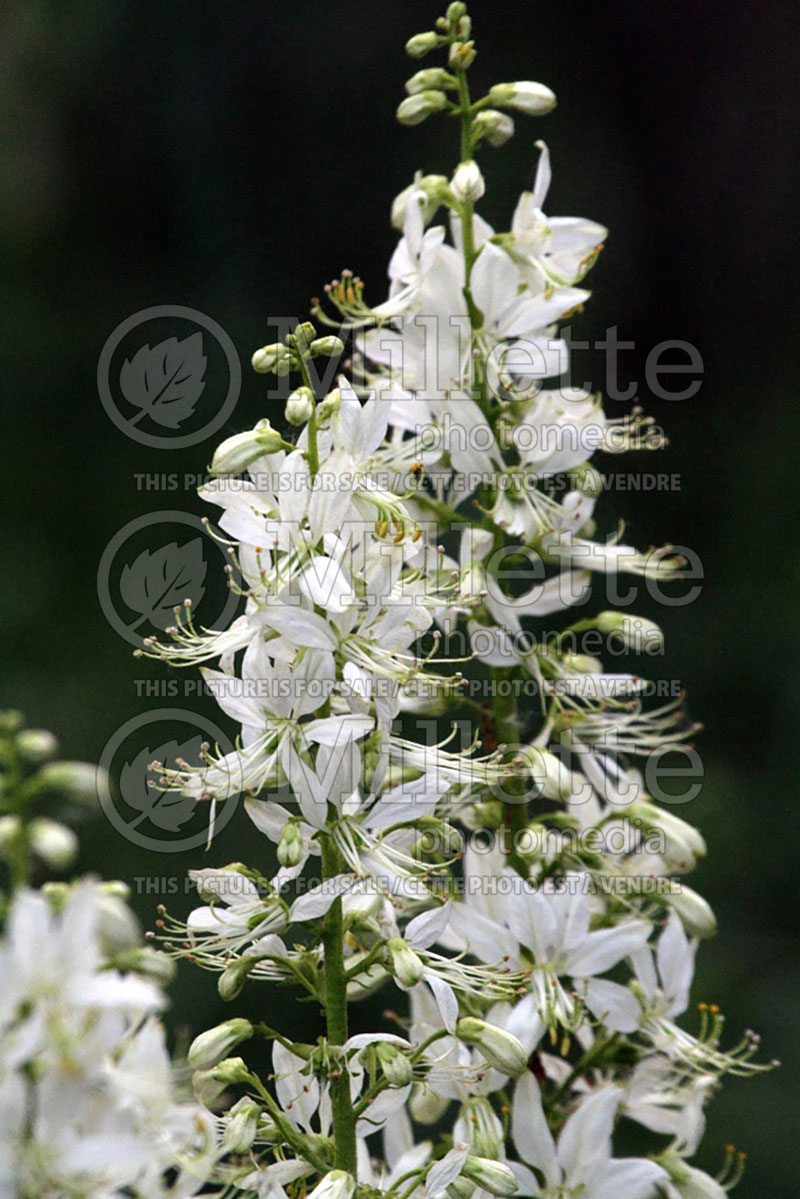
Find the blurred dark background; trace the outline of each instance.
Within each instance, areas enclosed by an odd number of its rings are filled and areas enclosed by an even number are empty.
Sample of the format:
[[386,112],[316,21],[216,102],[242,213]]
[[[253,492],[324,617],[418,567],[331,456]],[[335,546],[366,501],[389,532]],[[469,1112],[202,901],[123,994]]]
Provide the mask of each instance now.
[[[205,700],[149,698],[135,680],[172,678],[161,666],[136,664],[99,609],[97,564],[112,535],[134,517],[165,508],[204,512],[192,490],[141,490],[134,475],[203,472],[218,440],[266,415],[264,380],[249,371],[250,352],[268,339],[267,316],[306,313],[309,297],[346,265],[368,280],[368,298],[381,299],[395,235],[387,222],[390,202],[418,168],[444,174],[455,164],[455,131],[442,119],[408,131],[393,122],[404,80],[418,67],[403,55],[404,41],[440,16],[437,3],[174,3],[29,0],[7,6],[0,21],[0,235],[6,292],[1,371],[6,395],[3,447],[3,704],[23,708],[31,723],[56,730],[66,755],[96,761],[112,734],[131,717],[168,705],[218,716]],[[794,792],[797,740],[797,450],[795,241],[799,209],[798,7],[787,0],[768,5],[634,1],[553,5],[473,0],[477,87],[502,80],[540,78],[556,90],[560,106],[542,122],[519,117],[517,138],[480,156],[490,188],[482,211],[506,223],[518,191],[532,183],[535,138],[547,138],[556,170],[547,212],[591,216],[612,232],[592,279],[593,299],[575,333],[595,336],[614,323],[636,349],[621,356],[621,382],[642,378],[647,351],[662,340],[685,339],[698,346],[705,364],[703,390],[685,403],[640,396],[671,437],[663,454],[612,467],[676,472],[679,491],[607,497],[608,513],[627,515],[629,538],[643,547],[671,539],[698,551],[707,577],[701,599],[685,608],[643,610],[662,621],[669,642],[662,675],[683,681],[706,730],[700,743],[707,781],[689,816],[706,834],[711,852],[692,880],[714,905],[722,931],[701,950],[695,997],[723,1005],[731,1040],[752,1025],[785,1068],[756,1081],[731,1080],[711,1107],[709,1133],[698,1162],[715,1171],[728,1141],[749,1152],[743,1195],[787,1197],[797,1194],[797,876],[800,821]],[[137,444],[113,425],[99,403],[95,377],[100,350],[117,325],[143,308],[183,304],[208,314],[230,334],[245,367],[239,404],[217,437],[189,448],[166,450]],[[265,848],[241,812],[210,851],[157,856],[125,840],[100,816],[85,826],[82,867],[131,881],[142,920],[151,925],[155,896],[135,893],[137,877],[182,875],[188,866],[263,857]],[[223,1014],[211,977],[184,968],[172,1011],[173,1029],[197,1028]],[[209,386],[198,411],[214,415],[221,398]],[[259,991],[249,1002],[286,1005],[286,995]]]

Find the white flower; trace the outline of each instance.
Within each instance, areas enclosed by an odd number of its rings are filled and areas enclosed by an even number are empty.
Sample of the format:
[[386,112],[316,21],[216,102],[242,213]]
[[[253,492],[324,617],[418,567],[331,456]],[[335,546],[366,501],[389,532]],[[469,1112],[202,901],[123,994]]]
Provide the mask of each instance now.
[[639,1158],[612,1158],[611,1141],[614,1119],[622,1097],[621,1091],[613,1086],[601,1087],[584,1099],[562,1127],[556,1143],[551,1133],[542,1107],[540,1090],[534,1077],[527,1073],[516,1085],[512,1115],[512,1135],[517,1152],[526,1164],[540,1172],[544,1179],[544,1185],[540,1184],[531,1170],[512,1163],[519,1185],[518,1194],[543,1199],[557,1199],[564,1194],[579,1193],[585,1199],[652,1199],[656,1185],[666,1181],[668,1176],[665,1170],[654,1162]]

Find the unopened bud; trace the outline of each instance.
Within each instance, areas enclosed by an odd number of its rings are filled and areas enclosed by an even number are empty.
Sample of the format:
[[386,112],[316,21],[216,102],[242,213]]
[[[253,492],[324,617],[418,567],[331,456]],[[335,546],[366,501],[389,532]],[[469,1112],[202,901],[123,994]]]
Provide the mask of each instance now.
[[19,839],[22,827],[22,823],[19,817],[12,815],[5,815],[0,818],[0,853],[6,852],[15,848]]
[[502,1156],[504,1143],[503,1126],[488,1100],[482,1097],[468,1099],[461,1109],[454,1134],[456,1139],[466,1141],[477,1156],[494,1160]]
[[74,860],[79,848],[78,838],[71,828],[49,818],[40,818],[31,822],[28,829],[31,847],[34,853],[51,868],[59,870],[65,868]]
[[218,475],[234,475],[242,472],[251,464],[262,456],[276,452],[286,444],[278,431],[273,428],[267,418],[263,418],[249,431],[234,435],[224,441],[215,451],[210,468],[211,473]]
[[449,1098],[440,1095],[425,1084],[421,1084],[413,1088],[409,1101],[409,1112],[415,1122],[425,1125],[431,1125],[437,1123],[447,1109],[450,1102]]
[[277,848],[277,857],[282,867],[291,868],[298,866],[303,859],[304,847],[302,835],[296,823],[289,821],[282,831]]
[[456,81],[445,68],[427,68],[417,72],[404,84],[406,92],[410,96],[415,95],[431,89],[443,90],[456,84]]
[[420,958],[403,938],[390,938],[387,944],[387,950],[389,954],[392,972],[399,983],[405,987],[413,987],[420,981],[424,973],[424,964]]
[[343,341],[338,337],[331,335],[314,340],[309,347],[309,351],[312,357],[323,356],[331,357],[341,355],[344,351],[345,347]]
[[703,939],[713,936],[717,930],[717,922],[709,903],[691,888],[680,882],[673,882],[667,898],[669,905],[679,916],[688,935]]
[[406,52],[410,57],[419,59],[424,57],[438,46],[439,42],[439,36],[433,31],[421,33],[412,37],[406,44],[405,48]]
[[457,1023],[456,1036],[466,1044],[474,1046],[480,1050],[489,1064],[494,1066],[503,1073],[516,1076],[522,1073],[527,1066],[528,1056],[520,1041],[512,1034],[475,1017],[464,1017]]
[[256,1137],[261,1111],[260,1107],[251,1099],[244,1097],[233,1106],[228,1113],[222,1140],[222,1148],[226,1153],[241,1154],[249,1152]]
[[92,805],[98,801],[98,793],[108,787],[108,776],[106,771],[89,763],[65,761],[57,761],[46,764],[38,775],[38,780],[44,788],[60,792],[81,804]]
[[314,326],[311,322],[304,322],[297,325],[293,333],[293,341],[296,348],[301,352],[308,349],[317,336],[317,332]]
[[513,136],[515,127],[513,119],[506,114],[494,109],[486,109],[476,115],[473,125],[473,133],[475,138],[483,138],[493,147],[500,147]]
[[485,1158],[469,1156],[465,1160],[462,1170],[463,1175],[491,1194],[508,1197],[512,1196],[516,1193],[518,1185],[515,1175],[509,1167],[502,1163]]
[[499,84],[491,88],[488,97],[491,105],[499,107],[509,107],[532,116],[545,115],[555,107],[556,98],[551,89],[537,82],[523,81],[506,84]]
[[251,1022],[243,1018],[235,1018],[226,1021],[217,1026],[198,1035],[191,1044],[187,1057],[189,1064],[196,1069],[207,1069],[216,1065],[237,1045],[251,1037],[254,1031]]
[[340,390],[337,388],[327,394],[318,408],[318,416],[321,421],[327,419],[339,410],[341,399]]
[[535,746],[527,746],[520,752],[526,768],[530,773],[538,795],[548,799],[566,800],[572,793],[572,777],[570,772],[553,753]]
[[249,974],[258,963],[258,957],[237,959],[221,973],[218,982],[218,993],[223,1000],[229,1001],[235,998],[242,990]]
[[689,869],[695,864],[696,860],[705,856],[707,851],[705,840],[696,828],[673,813],[650,802],[642,801],[634,804],[628,809],[627,817],[638,825],[662,834],[666,842],[664,856],[671,869]]
[[289,424],[296,426],[304,425],[313,415],[315,405],[313,392],[308,386],[302,386],[294,391],[288,398],[285,409],[285,417]]
[[16,742],[18,751],[27,763],[37,765],[53,757],[59,748],[56,738],[50,731],[41,729],[25,729],[20,732]]
[[451,189],[456,199],[463,203],[474,203],[485,194],[485,184],[481,171],[473,159],[459,164],[452,178]]
[[408,1058],[397,1045],[387,1042],[379,1042],[376,1047],[376,1054],[384,1075],[391,1086],[396,1087],[404,1087],[411,1083],[413,1076],[413,1068]]
[[602,633],[618,635],[626,647],[636,652],[658,652],[663,646],[664,640],[662,631],[654,621],[637,616],[630,616],[614,611],[606,611],[599,614],[595,621],[596,626]]
[[392,227],[400,231],[404,228],[409,203],[413,194],[421,197],[422,222],[427,225],[441,204],[445,193],[449,186],[448,178],[440,175],[427,175],[419,178],[400,193],[392,203],[391,216]]
[[291,361],[291,353],[283,343],[273,343],[255,351],[251,359],[251,364],[256,373],[267,373],[284,364],[287,359]]
[[404,99],[399,106],[396,115],[399,122],[405,125],[414,126],[426,120],[432,113],[443,110],[447,105],[448,101],[444,92],[437,90],[427,90]]

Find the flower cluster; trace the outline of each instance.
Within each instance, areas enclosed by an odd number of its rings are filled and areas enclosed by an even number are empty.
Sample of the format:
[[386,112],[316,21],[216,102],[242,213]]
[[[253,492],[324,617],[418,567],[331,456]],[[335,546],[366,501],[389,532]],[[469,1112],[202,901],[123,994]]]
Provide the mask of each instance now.
[[[754,1073],[755,1034],[723,1048],[723,1016],[709,1004],[684,1028],[697,943],[716,928],[711,908],[681,878],[706,851],[701,834],[654,797],[645,762],[693,735],[680,698],[653,708],[638,675],[608,671],[584,633],[632,652],[659,653],[662,633],[652,621],[608,608],[572,620],[571,609],[596,609],[592,584],[624,571],[662,587],[681,576],[684,561],[670,546],[643,551],[622,541],[622,528],[600,535],[598,455],[659,449],[664,438],[638,407],[609,419],[598,395],[562,385],[569,349],[558,328],[590,299],[584,284],[607,235],[593,220],[545,215],[551,158],[541,142],[534,188],[518,199],[508,232],[497,232],[474,210],[486,189],[475,155],[512,137],[515,113],[540,117],[556,103],[548,88],[532,81],[500,84],[474,100],[467,80],[476,54],[465,4],[452,2],[435,29],[410,39],[412,58],[443,50],[447,65],[421,69],[409,81],[397,117],[409,126],[441,113],[461,126],[461,159],[451,176],[419,174],[392,205],[392,221],[401,235],[389,265],[389,297],[370,306],[360,279],[344,271],[291,334],[252,356],[257,372],[290,380],[285,436],[265,419],[219,446],[202,496],[216,506],[242,611],[228,629],[198,629],[187,602],[165,640],[149,639],[143,652],[179,666],[202,663],[205,681],[241,733],[235,751],[161,772],[160,785],[218,805],[243,792],[251,823],[276,848],[276,873],[239,863],[192,872],[204,903],[184,923],[162,910],[158,935],[172,952],[219,974],[220,994],[231,1001],[255,979],[297,987],[325,1010],[326,1032],[315,1044],[294,1043],[271,1025],[235,1017],[199,1035],[190,1052],[197,1098],[219,1114],[226,1156],[216,1175],[228,1194],[350,1199],[357,1186],[397,1197],[578,1196],[588,1199],[719,1196],[738,1179],[742,1159],[732,1152],[717,1180],[688,1164],[703,1134],[705,1105],[725,1073]],[[407,1015],[390,1014],[395,1031],[352,1032],[350,1004],[391,986],[409,995]],[[618,1157],[613,1134],[622,1120],[655,1134],[648,1156]],[[334,390],[317,396],[314,361],[344,355],[346,339],[353,350]],[[265,1078],[232,1051],[254,1037],[272,1042],[272,1074]],[[492,700],[477,704],[466,686],[467,662],[491,688]],[[528,710],[518,704],[516,685],[531,683],[538,699]]]

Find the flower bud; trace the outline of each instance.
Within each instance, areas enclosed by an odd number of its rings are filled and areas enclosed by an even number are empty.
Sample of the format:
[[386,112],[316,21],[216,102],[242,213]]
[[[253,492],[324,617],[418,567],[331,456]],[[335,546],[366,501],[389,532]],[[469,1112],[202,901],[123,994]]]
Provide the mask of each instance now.
[[421,959],[405,940],[398,938],[390,938],[387,944],[387,950],[389,954],[392,972],[399,983],[404,987],[410,988],[416,985],[421,979],[424,973],[424,965]]
[[397,110],[396,116],[400,123],[409,126],[413,126],[421,123],[430,115],[445,108],[448,102],[444,92],[437,90],[428,90],[403,99]]
[[292,335],[293,343],[298,350],[302,352],[308,350],[311,344],[317,337],[317,332],[313,324],[307,321],[297,325]]
[[459,164],[453,176],[451,183],[452,192],[456,199],[463,203],[474,203],[485,194],[485,184],[481,171],[473,159]]
[[439,175],[426,175],[417,179],[400,193],[392,203],[391,216],[392,227],[402,232],[404,228],[410,197],[415,194],[423,197],[421,206],[424,225],[428,224],[442,202],[443,194],[449,186],[447,177]]
[[191,1044],[187,1057],[189,1064],[196,1069],[207,1069],[213,1067],[226,1056],[232,1048],[251,1037],[253,1033],[252,1023],[244,1018],[235,1018],[226,1021],[217,1026],[198,1035]]
[[337,336],[329,335],[315,340],[310,344],[309,351],[312,357],[323,356],[330,357],[337,356],[343,353],[345,348],[343,341]]
[[591,655],[567,653],[561,656],[561,661],[568,674],[598,674],[602,673],[602,664],[601,660]]
[[307,1199],[352,1199],[356,1187],[355,1179],[346,1171],[335,1169],[326,1174],[309,1195]]
[[405,48],[406,52],[410,57],[419,59],[424,57],[438,46],[439,42],[439,36],[433,31],[429,31],[413,36],[406,44]]
[[670,811],[659,807],[653,803],[643,801],[637,802],[628,809],[628,818],[638,825],[661,833],[667,843],[664,854],[670,869],[692,869],[697,859],[705,856],[707,851],[704,839],[696,828]]
[[195,1097],[199,1103],[208,1108],[213,1106],[226,1089],[228,1084],[216,1076],[213,1070],[195,1072],[192,1077],[192,1089]]
[[404,1087],[412,1082],[413,1074],[413,1067],[408,1058],[398,1046],[388,1042],[379,1042],[376,1046],[376,1055],[385,1077],[392,1087]]
[[302,386],[294,391],[288,398],[285,409],[285,417],[289,424],[296,426],[304,425],[313,415],[315,404],[313,392],[308,386]]
[[663,647],[664,640],[662,631],[654,621],[637,616],[630,616],[614,611],[607,611],[599,614],[595,621],[596,626],[602,633],[619,635],[625,647],[634,651],[655,653]]
[[242,990],[249,974],[258,963],[258,957],[246,957],[233,961],[221,974],[218,981],[218,993],[223,1000],[229,1001],[235,998]]
[[71,828],[49,818],[40,818],[31,822],[28,831],[32,850],[45,864],[54,869],[64,869],[74,860],[79,848],[78,838]]
[[322,421],[327,419],[335,413],[339,411],[341,399],[340,390],[336,388],[326,395],[318,408],[318,418]]
[[98,793],[108,786],[108,773],[90,763],[65,761],[47,763],[38,775],[38,780],[45,789],[61,792],[69,798],[87,806],[95,804],[98,800]]
[[[353,1002],[370,997],[382,987],[389,977],[385,967],[378,962],[372,962],[367,969],[351,977],[347,984],[347,1002]],[[366,952],[358,952],[351,955],[348,959],[348,967],[351,971],[368,956]]]
[[266,454],[272,454],[285,446],[283,439],[277,430],[273,429],[268,418],[263,418],[249,431],[234,435],[224,441],[215,451],[210,468],[211,473],[218,475],[234,475],[243,471],[252,463]]
[[206,1072],[210,1077],[228,1085],[247,1082],[251,1080],[251,1074],[244,1060],[240,1057],[225,1058]]
[[131,972],[152,980],[160,986],[165,986],[173,981],[176,969],[174,960],[165,953],[148,946],[137,946],[117,954],[113,958],[113,966],[125,972]]
[[446,11],[445,18],[448,24],[453,24],[465,17],[467,13],[467,5],[461,0],[454,0],[449,5]]
[[517,1190],[518,1184],[515,1176],[509,1167],[502,1163],[485,1158],[469,1156],[465,1160],[462,1170],[463,1175],[491,1194],[508,1197],[513,1196]]
[[527,1068],[528,1056],[519,1040],[512,1034],[477,1018],[471,1017],[464,1017],[457,1023],[456,1036],[466,1044],[474,1046],[480,1050],[488,1063],[504,1073],[514,1076],[521,1074]]
[[473,125],[473,133],[476,139],[483,138],[494,148],[501,146],[513,136],[515,127],[513,119],[506,114],[494,109],[486,109],[476,115]]
[[506,84],[499,84],[491,88],[488,97],[491,105],[499,107],[509,107],[529,115],[536,116],[545,115],[555,107],[556,98],[553,92],[546,86],[536,82],[525,81]]
[[409,1101],[409,1111],[413,1120],[420,1124],[429,1125],[435,1124],[444,1114],[448,1107],[450,1102],[449,1098],[441,1096],[425,1084],[421,1084],[413,1088]]
[[18,751],[26,762],[33,765],[37,765],[53,757],[59,748],[56,738],[50,731],[41,729],[25,729],[20,732],[16,742]]
[[520,751],[525,767],[530,773],[538,795],[548,799],[566,800],[571,796],[573,787],[571,773],[563,763],[553,753],[535,746],[527,746]]
[[713,911],[705,899],[683,883],[673,882],[667,898],[669,905],[679,916],[688,935],[703,939],[713,936],[717,930],[717,923]]
[[261,1110],[255,1102],[247,1097],[243,1097],[231,1108],[228,1114],[222,1139],[222,1147],[225,1153],[242,1154],[250,1151],[257,1133]]
[[289,821],[282,831],[277,848],[277,857],[282,867],[291,868],[298,866],[303,859],[304,847],[302,835],[296,823]]
[[415,95],[430,89],[442,90],[449,86],[454,86],[456,82],[445,68],[428,68],[416,72],[404,85],[408,95]]
[[477,1189],[475,1183],[463,1176],[460,1176],[455,1179],[445,1188],[445,1192],[449,1199],[470,1199]]
[[251,364],[256,373],[267,373],[284,364],[287,360],[291,361],[291,352],[283,343],[273,343],[255,351],[251,359]]

